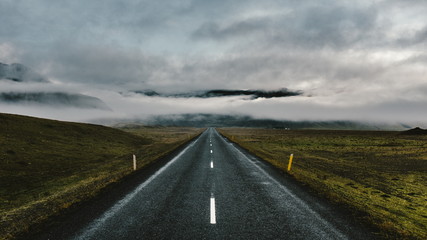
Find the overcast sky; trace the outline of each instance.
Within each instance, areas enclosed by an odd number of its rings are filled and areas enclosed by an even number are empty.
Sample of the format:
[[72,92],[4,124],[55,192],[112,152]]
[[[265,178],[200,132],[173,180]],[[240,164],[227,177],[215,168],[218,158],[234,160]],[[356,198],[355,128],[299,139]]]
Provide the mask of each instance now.
[[[247,114],[257,117],[297,120],[368,120],[413,123],[427,122],[427,1],[423,0],[306,0],[211,0],[130,0],[126,1],[112,0],[95,1],[85,0],[62,1],[54,0],[0,0],[0,62],[9,64],[16,62],[24,64],[48,78],[51,84],[26,84],[26,92],[35,89],[57,89],[91,95],[102,99],[113,111],[94,112],[45,108],[36,109],[23,106],[0,105],[0,111],[82,121],[99,117],[133,117],[172,113],[206,113]],[[235,97],[207,99],[173,99],[135,95],[132,91],[149,89],[170,93],[212,89],[253,89],[276,90],[283,88],[303,92],[300,96],[280,98],[248,100]],[[0,83],[0,89],[14,88],[10,83]]]

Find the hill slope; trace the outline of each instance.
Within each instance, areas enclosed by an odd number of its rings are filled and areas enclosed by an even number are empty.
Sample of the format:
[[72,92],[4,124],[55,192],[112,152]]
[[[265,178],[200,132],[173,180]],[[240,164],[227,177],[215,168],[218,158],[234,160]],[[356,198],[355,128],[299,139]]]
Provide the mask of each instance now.
[[0,63],[0,80],[4,79],[16,82],[47,82],[49,81],[36,72],[29,68],[21,64],[15,63],[8,65],[9,64]]
[[124,171],[120,167],[121,155],[129,154],[149,143],[148,139],[118,130],[101,126],[85,124],[62,122],[0,113],[0,239],[12,239],[19,233],[25,232],[32,224],[37,223],[79,201],[88,198],[110,182],[122,177]]
[[[62,185],[67,177],[78,178],[90,173],[101,164],[105,165],[118,156],[130,153],[144,145],[148,144],[149,140],[116,129],[95,125],[62,122],[14,115],[0,114],[0,181],[2,185],[0,189],[0,202],[3,210],[31,201],[27,196],[30,191],[37,197],[40,193],[40,189],[43,189],[42,195],[51,196],[52,192],[46,191],[46,185],[51,185],[52,190]],[[80,177],[72,176],[79,172]]]
[[[22,64],[14,63],[9,65],[0,62],[0,84],[5,84],[0,87],[0,103],[12,105],[22,105],[22,104],[34,106],[67,107],[92,109],[111,110],[101,99],[95,97],[82,94],[59,90],[53,91],[48,89],[54,88],[55,84],[53,84],[45,77]],[[28,86],[28,84],[36,84],[44,90],[31,90],[34,86]],[[10,85],[11,81],[15,84]]]
[[111,110],[103,101],[98,98],[86,95],[80,94],[61,92],[0,92],[0,103],[15,104],[26,104],[36,106],[68,107],[92,109]]

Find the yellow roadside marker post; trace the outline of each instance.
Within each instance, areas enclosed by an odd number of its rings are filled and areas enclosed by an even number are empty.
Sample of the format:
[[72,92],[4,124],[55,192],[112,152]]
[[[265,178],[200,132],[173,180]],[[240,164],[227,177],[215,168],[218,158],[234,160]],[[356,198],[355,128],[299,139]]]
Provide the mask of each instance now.
[[136,162],[136,155],[133,155],[133,170],[135,171],[137,167]]
[[287,170],[290,171],[291,169],[293,157],[293,153],[292,155],[291,153],[289,161],[288,168]]

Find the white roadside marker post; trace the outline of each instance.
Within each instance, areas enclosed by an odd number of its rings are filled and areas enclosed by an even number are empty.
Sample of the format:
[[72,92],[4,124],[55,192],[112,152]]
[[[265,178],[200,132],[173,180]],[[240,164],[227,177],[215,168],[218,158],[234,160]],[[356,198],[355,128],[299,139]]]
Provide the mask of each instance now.
[[134,153],[133,158],[133,170],[135,171],[137,166],[136,163],[136,156]]

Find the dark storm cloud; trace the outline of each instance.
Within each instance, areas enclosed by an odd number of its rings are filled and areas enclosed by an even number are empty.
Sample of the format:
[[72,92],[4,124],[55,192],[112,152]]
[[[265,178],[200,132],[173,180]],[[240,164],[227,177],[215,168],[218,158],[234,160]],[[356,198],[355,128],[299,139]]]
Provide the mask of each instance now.
[[262,33],[266,31],[266,29],[270,28],[270,21],[267,19],[253,19],[247,20],[242,21],[234,22],[228,25],[222,26],[215,22],[208,22],[201,25],[191,36],[196,39],[201,39],[226,40],[230,38],[239,37],[243,37],[249,35],[258,33]]
[[166,32],[176,27],[171,24],[175,21],[179,22],[183,12],[191,6],[191,1],[155,1],[135,0],[123,2],[114,0],[94,1],[77,0],[73,1],[54,1],[50,0],[30,1],[17,1],[5,0],[0,2],[0,19],[3,24],[0,30],[0,42],[12,42],[18,46],[27,48],[31,47],[48,48],[53,44],[60,42],[76,45],[95,44],[95,43],[125,45],[144,44],[161,31]]
[[427,42],[427,26],[424,27],[424,28],[415,34],[413,41],[416,44],[421,43],[426,44]]
[[[73,88],[73,93],[83,93],[98,97],[118,112],[124,115],[140,111],[162,113],[205,110],[214,111],[265,112],[277,118],[288,117],[288,109],[294,109],[306,118],[323,116],[321,112],[312,110],[325,108],[331,111],[325,117],[341,119],[355,108],[373,118],[376,111],[369,111],[369,105],[377,104],[379,110],[384,102],[391,102],[388,107],[399,110],[399,101],[406,101],[414,95],[419,103],[427,102],[427,96],[418,89],[426,89],[425,74],[426,69],[424,53],[426,49],[427,31],[427,2],[423,0],[351,1],[327,0],[309,0],[305,1],[289,0],[242,1],[228,0],[209,1],[193,0],[178,0],[150,1],[146,0],[64,1],[49,0],[29,1],[1,0],[0,5],[0,62],[10,64],[15,62],[24,64],[49,79],[51,83],[38,87],[62,92],[60,88]],[[226,98],[180,99],[156,99],[159,103],[153,108],[153,99],[141,96],[122,96],[118,92],[129,92],[141,89],[150,89],[167,94],[203,91],[210,89],[263,89],[270,91],[284,87],[302,90],[304,94],[297,97],[262,99],[255,101],[235,101],[231,104]],[[1,81],[0,88],[19,88],[13,84]],[[408,114],[417,120],[422,118],[413,108]]]
[[416,55],[406,60],[405,63],[409,63],[410,64],[414,63],[427,64],[427,54],[421,54],[423,53]]
[[369,37],[369,35],[376,26],[376,18],[377,14],[375,9],[365,8],[351,8],[348,6],[342,6],[338,4],[336,5],[325,5],[310,7],[301,11],[297,11],[294,17],[296,22],[296,27],[291,27],[293,32],[284,39],[293,38],[296,44],[305,44],[312,47],[319,46],[346,47]]
[[49,65],[50,70],[53,77],[71,82],[85,83],[94,85],[115,86],[126,86],[135,83],[142,83],[151,79],[153,74],[157,71],[161,71],[167,64],[163,58],[152,56],[147,56],[137,50],[133,51],[122,50],[106,46],[89,46],[76,48],[67,46],[59,46],[51,54],[52,61]]
[[194,39],[209,39],[217,41],[248,37],[258,38],[260,45],[265,40],[265,44],[286,45],[317,48],[326,46],[335,47],[344,47],[364,41],[368,38],[372,38],[377,26],[377,10],[372,8],[362,7],[351,7],[338,2],[326,5],[319,4],[283,13],[265,17],[256,17],[248,19],[236,20],[229,22],[208,22],[202,23],[200,27],[194,31],[192,35]]
[[396,43],[397,45],[402,47],[403,46],[422,45],[427,46],[427,24],[425,27],[420,30],[416,31],[408,36],[404,36],[396,41]]

